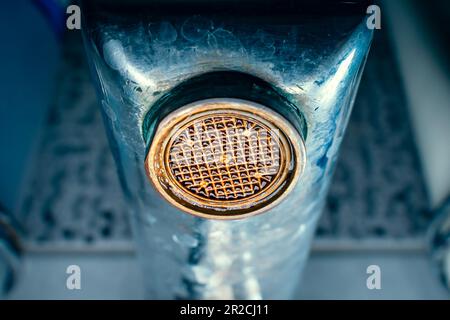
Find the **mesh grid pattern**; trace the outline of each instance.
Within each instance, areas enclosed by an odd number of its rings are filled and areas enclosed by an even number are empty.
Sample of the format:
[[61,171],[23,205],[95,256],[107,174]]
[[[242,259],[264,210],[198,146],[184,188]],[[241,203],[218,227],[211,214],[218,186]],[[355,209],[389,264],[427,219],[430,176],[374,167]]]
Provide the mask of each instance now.
[[213,116],[205,116],[191,121],[175,134],[168,146],[168,163],[172,176],[184,190],[202,199],[215,200],[232,200],[245,199],[257,195],[267,188],[276,178],[280,171],[280,142],[275,131],[255,119],[241,115],[217,114]]

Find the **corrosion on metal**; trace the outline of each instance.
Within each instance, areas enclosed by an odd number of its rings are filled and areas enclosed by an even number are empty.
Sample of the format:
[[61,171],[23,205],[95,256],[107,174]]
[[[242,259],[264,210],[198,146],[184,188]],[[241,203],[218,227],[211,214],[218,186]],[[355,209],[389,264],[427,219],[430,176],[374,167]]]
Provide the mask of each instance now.
[[190,104],[171,113],[160,122],[146,158],[146,172],[151,182],[164,198],[181,210],[200,217],[218,219],[237,219],[264,212],[279,203],[289,192],[303,170],[305,163],[305,150],[303,140],[289,122],[267,107],[248,101],[233,99],[209,99]]

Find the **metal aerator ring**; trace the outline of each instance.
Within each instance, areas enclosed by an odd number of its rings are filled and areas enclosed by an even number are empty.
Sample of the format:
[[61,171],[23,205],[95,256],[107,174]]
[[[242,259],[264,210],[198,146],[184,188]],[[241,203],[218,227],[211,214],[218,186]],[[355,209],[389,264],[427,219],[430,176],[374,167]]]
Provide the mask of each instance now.
[[195,102],[174,111],[161,121],[149,149],[146,159],[146,171],[150,180],[163,197],[178,208],[184,211],[200,217],[218,219],[235,219],[257,214],[267,210],[281,201],[294,185],[303,170],[306,158],[303,140],[289,122],[269,108],[253,102],[236,99],[210,99]]

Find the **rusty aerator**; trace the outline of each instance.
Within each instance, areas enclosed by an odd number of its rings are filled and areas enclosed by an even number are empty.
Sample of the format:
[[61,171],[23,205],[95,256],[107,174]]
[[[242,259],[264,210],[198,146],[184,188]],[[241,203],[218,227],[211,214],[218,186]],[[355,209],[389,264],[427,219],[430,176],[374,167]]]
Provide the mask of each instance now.
[[176,110],[165,117],[159,125],[148,152],[145,163],[147,175],[155,187],[164,198],[178,208],[188,213],[205,218],[224,219],[238,219],[264,212],[279,203],[289,192],[301,174],[305,165],[306,155],[303,139],[293,126],[283,117],[265,106],[246,100],[223,98],[221,99],[210,99],[194,102]]

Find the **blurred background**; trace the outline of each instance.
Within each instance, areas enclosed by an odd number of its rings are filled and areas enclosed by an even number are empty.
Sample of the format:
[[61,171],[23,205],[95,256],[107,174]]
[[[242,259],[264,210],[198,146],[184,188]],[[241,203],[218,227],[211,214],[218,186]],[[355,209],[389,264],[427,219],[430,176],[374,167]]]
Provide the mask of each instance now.
[[[381,7],[381,29],[377,30],[344,141],[325,210],[319,225],[311,256],[296,298],[309,299],[448,299],[450,264],[450,67],[448,58],[450,54],[450,2],[442,0],[416,1],[395,0],[376,3]],[[143,298],[142,275],[136,262],[127,211],[110,151],[85,56],[80,31],[66,29],[66,9],[70,1],[44,0],[17,0],[0,3],[0,32],[3,42],[0,58],[2,74],[0,81],[0,141],[0,283],[4,297],[14,299],[131,299]],[[73,264],[81,266],[84,276],[82,290],[66,290],[66,267]],[[366,267],[377,264],[382,270],[382,290],[368,290]]]

